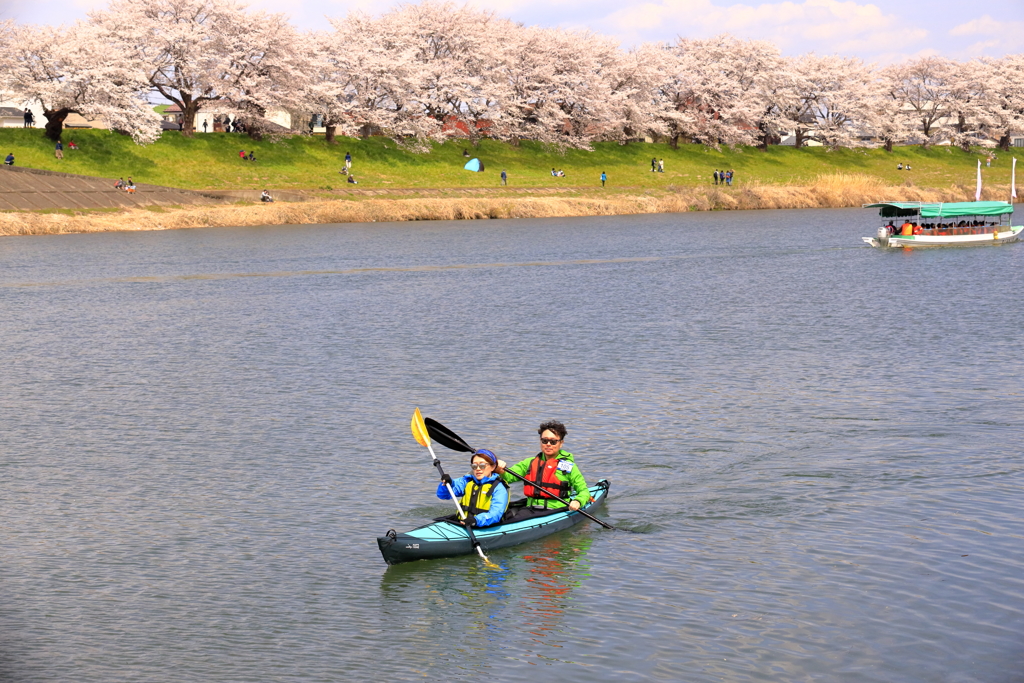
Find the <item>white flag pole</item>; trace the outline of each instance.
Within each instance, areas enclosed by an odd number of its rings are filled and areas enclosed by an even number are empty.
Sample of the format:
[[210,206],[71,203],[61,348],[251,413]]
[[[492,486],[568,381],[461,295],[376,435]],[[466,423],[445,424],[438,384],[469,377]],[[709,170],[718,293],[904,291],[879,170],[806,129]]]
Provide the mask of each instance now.
[[981,167],[981,163],[979,158],[977,164],[977,180],[976,197],[976,201],[981,201],[982,186]]
[[1011,203],[1013,203],[1012,200],[1017,198],[1017,195],[1015,185],[1015,169],[1017,160],[1014,156],[1012,164],[1011,187]]

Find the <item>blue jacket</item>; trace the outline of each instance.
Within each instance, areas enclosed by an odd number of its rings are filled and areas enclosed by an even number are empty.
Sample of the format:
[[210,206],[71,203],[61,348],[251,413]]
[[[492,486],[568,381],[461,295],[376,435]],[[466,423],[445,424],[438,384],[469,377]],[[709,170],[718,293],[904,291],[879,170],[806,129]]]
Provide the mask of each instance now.
[[[500,521],[508,505],[508,490],[504,485],[494,486],[489,512],[481,513],[474,516],[477,527],[485,527],[493,525]],[[465,475],[457,479],[453,479],[452,488],[456,496],[460,498],[465,492],[466,486],[472,475]],[[437,497],[443,500],[451,500],[450,496],[444,482],[438,484]],[[481,479],[477,479],[478,483],[484,483],[496,480],[500,481],[500,475],[493,473],[488,477]]]

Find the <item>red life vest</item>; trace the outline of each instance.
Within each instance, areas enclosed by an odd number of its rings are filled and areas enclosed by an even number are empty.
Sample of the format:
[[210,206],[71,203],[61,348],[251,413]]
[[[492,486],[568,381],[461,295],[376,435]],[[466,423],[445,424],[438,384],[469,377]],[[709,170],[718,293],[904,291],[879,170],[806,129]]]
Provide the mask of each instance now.
[[569,492],[569,482],[557,479],[558,464],[562,461],[555,457],[555,466],[550,468],[545,466],[546,460],[539,454],[532,461],[524,483],[523,493],[527,498],[553,500],[555,495],[567,499]]

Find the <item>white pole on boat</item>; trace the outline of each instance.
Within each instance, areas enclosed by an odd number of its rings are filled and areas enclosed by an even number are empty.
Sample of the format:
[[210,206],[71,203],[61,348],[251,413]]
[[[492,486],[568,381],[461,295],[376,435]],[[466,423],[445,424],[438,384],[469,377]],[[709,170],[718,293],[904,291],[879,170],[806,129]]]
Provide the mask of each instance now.
[[981,165],[980,159],[978,159],[977,164],[977,176],[976,201],[981,201],[982,186]]
[[1012,199],[1013,200],[1017,198],[1017,195],[1015,187],[1015,169],[1017,161],[1016,157],[1014,157],[1012,162],[1011,185],[1011,203],[1013,203]]

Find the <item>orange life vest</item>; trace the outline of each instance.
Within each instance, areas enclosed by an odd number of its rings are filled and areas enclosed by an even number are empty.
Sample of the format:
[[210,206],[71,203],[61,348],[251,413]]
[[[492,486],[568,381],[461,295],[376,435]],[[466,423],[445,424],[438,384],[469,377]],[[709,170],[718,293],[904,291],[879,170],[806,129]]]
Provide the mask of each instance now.
[[554,499],[555,495],[565,499],[569,493],[569,482],[557,479],[558,464],[563,461],[553,457],[554,467],[545,467],[547,461],[539,454],[532,461],[524,483],[523,493],[527,498],[540,499]]

